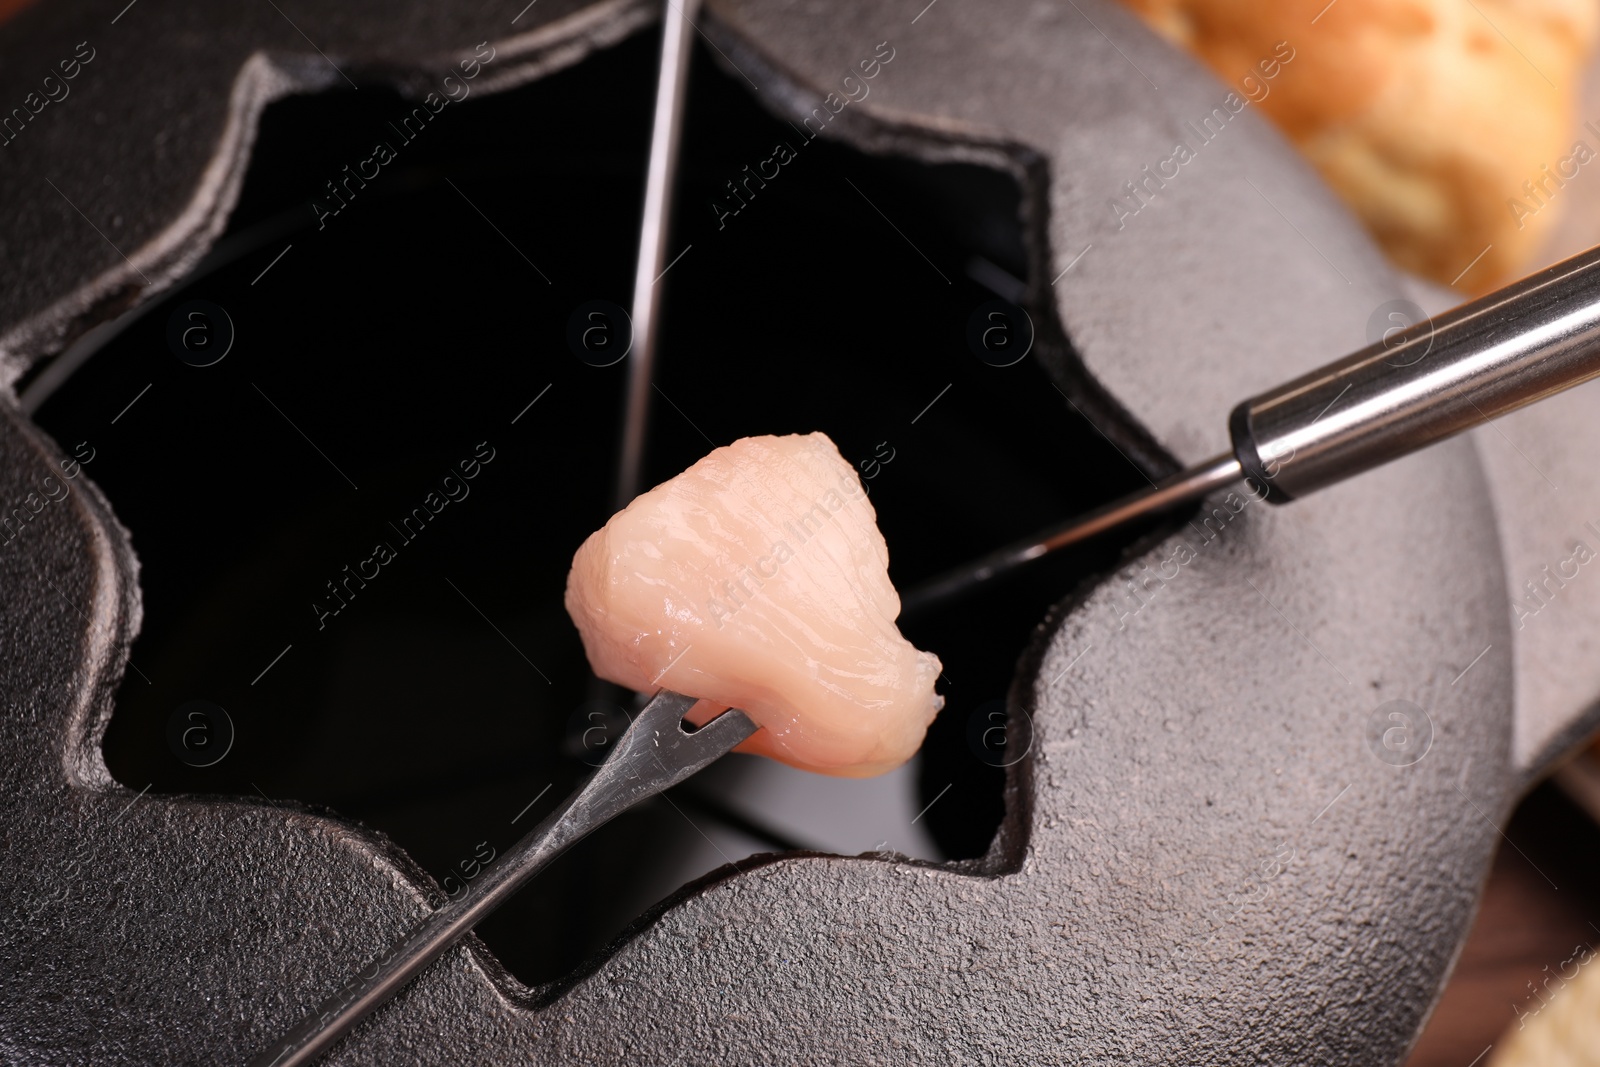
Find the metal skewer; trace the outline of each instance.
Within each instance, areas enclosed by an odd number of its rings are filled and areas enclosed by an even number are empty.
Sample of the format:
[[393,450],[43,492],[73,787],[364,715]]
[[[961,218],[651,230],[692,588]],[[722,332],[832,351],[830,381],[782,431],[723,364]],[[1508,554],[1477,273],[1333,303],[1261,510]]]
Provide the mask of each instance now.
[[395,995],[420,972],[566,850],[623,811],[684,780],[722,756],[757,731],[758,726],[742,712],[732,708],[692,733],[683,730],[682,720],[697,698],[662,690],[646,705],[617,743],[616,748],[585,785],[452,899],[328,998],[299,1025],[252,1061],[253,1067],[298,1067],[312,1062],[361,1019]]
[[699,0],[667,0],[663,13],[663,37],[631,316],[633,333],[617,481],[615,511],[627,506],[638,493],[647,428],[659,325],[660,291],[656,286],[665,270],[668,231],[692,44],[689,33]]
[[902,615],[909,615],[937,603],[968,593],[996,577],[1010,572],[1031,561],[1149,515],[1199,501],[1212,492],[1244,478],[1243,467],[1231,453],[1225,453],[1139,492],[1004,547],[909,589],[902,597]]
[[[697,699],[662,690],[644,707],[606,761],[578,792],[469,884],[461,896],[447,903],[349,982],[292,1031],[251,1062],[257,1067],[294,1067],[310,1063],[354,1025],[405,987],[417,974],[563,852],[621,812],[689,777],[756,732],[758,725],[734,708],[692,733],[682,730],[682,719]],[[632,310],[633,336],[617,485],[617,508],[625,507],[637,493],[646,435],[660,309],[658,282],[663,271],[691,45],[688,31],[698,0],[667,1],[663,13],[663,37]]]
[[1229,419],[1232,450],[1129,497],[988,554],[911,589],[903,597],[903,612],[909,614],[965,593],[1048,554],[1133,521],[1196,502],[1216,490],[1247,478],[1266,500],[1279,505],[1411,453],[1600,375],[1600,248],[1595,248],[1412,327],[1238,405]]

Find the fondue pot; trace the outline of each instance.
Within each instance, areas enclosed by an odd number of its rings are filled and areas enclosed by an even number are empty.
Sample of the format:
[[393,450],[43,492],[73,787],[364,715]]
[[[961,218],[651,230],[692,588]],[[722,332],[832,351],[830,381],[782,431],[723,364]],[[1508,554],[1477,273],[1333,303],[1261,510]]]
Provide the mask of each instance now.
[[[16,58],[0,85],[28,114],[1,150],[7,285],[0,286],[0,472],[3,663],[0,1045],[16,1063],[245,1063],[475,875],[549,783],[577,775],[609,698],[592,694],[558,602],[572,548],[605,518],[623,367],[581,339],[591,322],[626,349],[625,293],[654,76],[655,5],[545,1],[514,11],[464,4],[250,9],[54,3],[13,14],[0,49],[54,66],[47,106],[25,104],[42,74]],[[901,836],[842,855],[704,790],[659,805],[680,852],[717,820],[758,844],[662,882],[659,822],[616,827],[534,883],[524,909],[464,940],[329,1051],[328,1063],[1400,1063],[1446,982],[1513,803],[1598,724],[1600,584],[1587,576],[1600,491],[1590,384],[1281,508],[1224,494],[907,624],[908,637],[945,659],[948,707],[931,732]],[[874,5],[711,0],[700,12],[670,261],[647,474],[659,480],[738,434],[828,428],[863,474],[904,585],[1203,461],[1225,446],[1232,405],[1365,344],[1395,306],[1442,312],[1453,297],[1396,276],[1320,181],[1252,110],[1221,107],[1230,90],[1102,2]],[[510,805],[436,848],[423,828],[447,796]],[[427,756],[454,776],[381,803],[382,769]],[[559,940],[600,898],[621,909],[584,945]],[[994,303],[1023,359],[978,344]],[[1192,159],[1161,169],[1183,137],[1204,141]]]

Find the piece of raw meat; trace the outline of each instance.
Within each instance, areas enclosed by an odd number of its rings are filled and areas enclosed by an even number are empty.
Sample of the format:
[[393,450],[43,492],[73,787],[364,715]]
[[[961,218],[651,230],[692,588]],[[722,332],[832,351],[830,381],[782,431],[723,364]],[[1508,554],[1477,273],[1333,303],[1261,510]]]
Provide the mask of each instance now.
[[934,655],[916,650],[897,630],[900,600],[887,575],[888,552],[870,503],[856,474],[825,434],[749,437],[715,450],[676,477],[638,497],[578,548],[564,597],[596,675],[637,690],[668,689],[701,698],[700,719],[711,717],[706,705],[739,707],[764,728],[740,746],[807,770],[860,778],[893,769],[914,754],[943,699],[933,691],[942,666]]

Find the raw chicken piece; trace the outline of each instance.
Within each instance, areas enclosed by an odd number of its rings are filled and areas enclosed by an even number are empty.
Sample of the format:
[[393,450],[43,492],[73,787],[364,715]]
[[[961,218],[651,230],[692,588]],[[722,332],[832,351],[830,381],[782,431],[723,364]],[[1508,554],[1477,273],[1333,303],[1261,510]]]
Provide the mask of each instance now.
[[764,728],[741,746],[808,770],[854,778],[879,774],[902,764],[916,751],[942,700],[933,690],[942,666],[934,655],[916,650],[894,625],[901,602],[887,575],[888,551],[861,483],[826,434],[748,437],[714,451],[678,476],[638,497],[578,548],[564,597],[596,675],[637,690],[671,689],[723,707],[739,707]]

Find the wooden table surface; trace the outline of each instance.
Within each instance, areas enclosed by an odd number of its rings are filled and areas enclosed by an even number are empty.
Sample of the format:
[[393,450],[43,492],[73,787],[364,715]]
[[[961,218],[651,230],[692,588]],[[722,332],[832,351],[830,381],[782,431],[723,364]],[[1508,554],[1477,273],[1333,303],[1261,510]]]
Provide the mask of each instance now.
[[1600,947],[1600,827],[1551,784],[1536,789],[1519,807],[1502,840],[1472,932],[1443,995],[1406,1067],[1482,1067],[1491,1057],[1487,1051],[1519,1023],[1517,1013],[1535,1010],[1540,1005],[1528,986],[1557,971],[1581,943]]

